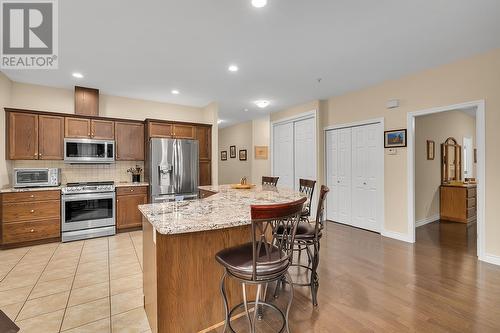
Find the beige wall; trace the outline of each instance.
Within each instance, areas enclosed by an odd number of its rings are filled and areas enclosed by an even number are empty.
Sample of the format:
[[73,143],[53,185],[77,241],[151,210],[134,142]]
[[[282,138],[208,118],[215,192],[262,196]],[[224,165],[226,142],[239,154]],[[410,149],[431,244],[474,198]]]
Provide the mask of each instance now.
[[[218,107],[217,103],[212,103],[203,108],[156,102],[101,94],[99,102],[100,116],[142,120],[148,118],[213,124],[212,139],[213,143],[212,152],[212,168],[213,182],[217,184],[217,127]],[[74,91],[70,89],[65,89],[36,85],[12,82],[0,72],[0,84],[2,89],[0,93],[0,106],[2,107],[0,127],[0,136],[5,139],[5,130],[2,126],[5,118],[3,107],[7,107],[74,114]],[[0,162],[0,186],[4,186],[9,184],[8,178],[4,176],[5,170],[10,175],[10,163],[2,158]],[[4,144],[0,149],[4,150]]]
[[[444,142],[448,137],[454,137],[461,146],[464,137],[472,137],[474,148],[476,143],[475,133],[476,129],[475,117],[461,111],[450,111],[430,115],[417,117],[415,125],[415,217],[417,222],[424,219],[434,217],[439,215],[439,187],[441,183],[441,149],[440,144]],[[435,156],[434,160],[427,160],[427,140],[431,140],[435,142]]]
[[[0,186],[9,182],[10,166],[10,162],[4,159],[5,153],[5,118],[4,113],[0,112],[0,171]],[[3,110],[3,107],[10,105],[12,83],[4,74],[0,72],[0,109]]]
[[249,157],[251,160],[251,179],[254,184],[260,184],[262,180],[262,176],[271,176],[270,163],[270,157],[268,153],[268,159],[255,159],[255,153],[254,146],[267,146],[269,149],[270,141],[270,117],[264,117],[252,121],[252,134],[253,144],[251,150],[249,150]]
[[[239,183],[240,178],[246,176],[250,182],[252,178],[251,162],[252,144],[252,121],[247,122],[227,127],[219,130],[219,145],[218,149],[219,153],[218,159],[220,160],[220,151],[227,151],[228,156],[227,161],[219,161],[219,184]],[[240,149],[247,149],[247,161],[240,161],[238,155]],[[234,145],[236,146],[236,158],[230,158],[229,146]]]
[[[500,48],[487,53],[395,80],[385,82],[366,89],[329,99],[324,125],[339,124],[384,116],[386,129],[406,128],[408,112],[484,99],[486,108],[486,177],[485,186],[486,194],[485,207],[485,240],[486,254],[500,256],[500,211],[496,207],[500,197],[500,178],[497,173],[500,166],[500,151],[497,146],[500,141],[500,132],[497,127],[500,122]],[[398,149],[398,155],[385,155],[385,219],[384,228],[389,231],[408,235],[407,168],[407,149]],[[396,109],[386,110],[385,105],[388,99],[399,98],[402,105]]]

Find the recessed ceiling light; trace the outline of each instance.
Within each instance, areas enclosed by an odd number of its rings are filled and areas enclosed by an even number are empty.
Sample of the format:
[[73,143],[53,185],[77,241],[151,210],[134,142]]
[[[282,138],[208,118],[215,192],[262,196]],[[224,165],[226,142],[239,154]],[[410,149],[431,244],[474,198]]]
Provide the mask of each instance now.
[[178,90],[175,89],[170,92],[175,95],[176,95],[180,94],[179,90]]
[[244,111],[247,112],[250,110],[247,108],[245,108]]
[[252,0],[252,2],[251,2],[253,6],[257,8],[261,8],[267,5],[267,0]]
[[265,100],[258,100],[254,102],[259,108],[266,108],[270,103],[269,101]]
[[232,72],[237,72],[239,70],[238,66],[233,64],[234,65],[230,65],[228,68],[229,71]]
[[83,74],[82,74],[78,72],[74,72],[73,74],[72,72],[72,76],[76,78],[80,79],[84,77]]
[[224,120],[220,119],[218,119],[217,124],[220,124],[224,122]]

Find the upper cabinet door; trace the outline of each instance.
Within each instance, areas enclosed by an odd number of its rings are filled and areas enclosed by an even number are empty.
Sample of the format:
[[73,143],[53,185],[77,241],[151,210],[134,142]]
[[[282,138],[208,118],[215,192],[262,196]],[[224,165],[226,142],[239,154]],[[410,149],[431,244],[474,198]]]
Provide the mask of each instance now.
[[196,127],[196,138],[199,142],[199,159],[202,160],[210,160],[211,158],[211,128],[207,126],[200,126]]
[[94,120],[94,118],[91,122],[91,137],[94,139],[106,139],[113,140],[115,136],[114,133],[115,129],[113,121],[101,120]]
[[142,123],[122,122],[115,122],[115,126],[116,156],[116,160],[137,161],[144,160],[144,126]]
[[38,115],[25,113],[20,113],[10,112],[8,115],[8,153],[9,159],[16,160],[25,160],[38,159]]
[[65,117],[65,137],[70,138],[91,138],[91,128],[90,123],[91,123],[90,119],[81,118],[77,118]]
[[148,125],[149,136],[152,138],[154,137],[159,138],[171,138],[173,135],[173,128],[172,124],[168,123],[154,122],[149,122]]
[[194,139],[195,137],[195,127],[191,125],[178,124],[174,124],[173,127],[173,135],[175,138],[190,139]]
[[64,156],[63,144],[64,130],[64,117],[51,116],[39,115],[39,159],[52,160],[62,160]]

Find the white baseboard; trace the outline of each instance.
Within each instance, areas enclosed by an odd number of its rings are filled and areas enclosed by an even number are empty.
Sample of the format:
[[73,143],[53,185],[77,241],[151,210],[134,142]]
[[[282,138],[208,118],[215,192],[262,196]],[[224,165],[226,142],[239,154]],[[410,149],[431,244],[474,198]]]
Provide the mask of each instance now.
[[396,232],[383,230],[381,233],[382,236],[394,239],[399,240],[404,242],[413,243],[413,240],[411,240],[409,235],[407,234],[400,233]]
[[480,260],[491,264],[498,265],[500,266],[500,256],[498,256],[490,254],[484,254],[484,256],[478,259]]
[[435,215],[430,216],[426,218],[416,221],[415,226],[418,227],[425,225],[432,222],[436,221],[440,219],[440,215],[439,214],[435,214]]

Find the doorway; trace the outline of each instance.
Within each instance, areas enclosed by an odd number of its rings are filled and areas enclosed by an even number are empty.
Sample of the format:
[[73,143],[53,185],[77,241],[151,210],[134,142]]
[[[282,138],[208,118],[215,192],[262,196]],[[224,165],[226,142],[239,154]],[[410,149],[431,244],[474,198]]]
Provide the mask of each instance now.
[[[484,101],[473,102],[412,112],[408,114],[408,200],[408,224],[410,241],[416,242],[416,228],[434,221],[447,220],[463,223],[464,228],[473,225],[477,230],[477,244],[476,249],[477,255],[481,261],[484,254],[484,195],[485,173],[485,134]],[[428,206],[432,214],[424,218],[422,214],[422,204],[419,200],[423,186],[422,182],[428,181],[428,177],[421,176],[425,165],[421,164],[423,153],[429,157],[428,145],[432,146],[427,141],[434,141],[430,138],[417,137],[417,125],[419,118],[424,119],[436,115],[436,119],[451,115],[452,111],[466,113],[475,117],[475,124],[471,134],[446,135],[434,143],[435,147],[434,157],[440,167],[439,184],[433,199],[434,203]],[[456,216],[447,212],[450,205],[460,208],[463,213]],[[435,226],[430,225],[425,227],[429,230],[437,230]],[[426,149],[422,149],[422,140],[426,140]],[[445,128],[440,128],[438,133],[443,133]],[[422,163],[430,164],[430,160]],[[466,178],[472,180],[468,184]],[[415,177],[420,173],[419,180]],[[430,177],[435,177],[433,173]],[[474,225],[473,221],[477,221]]]

